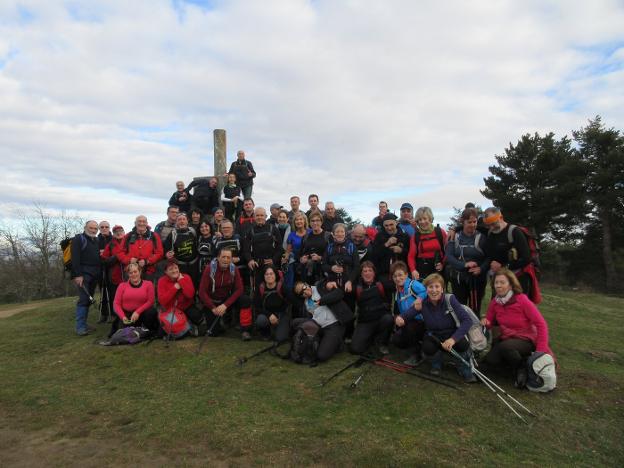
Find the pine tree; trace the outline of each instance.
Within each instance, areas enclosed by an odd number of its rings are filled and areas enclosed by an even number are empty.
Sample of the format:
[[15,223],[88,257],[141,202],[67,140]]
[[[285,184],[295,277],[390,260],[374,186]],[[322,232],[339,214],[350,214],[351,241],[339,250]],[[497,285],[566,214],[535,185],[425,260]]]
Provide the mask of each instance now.
[[577,152],[585,170],[585,175],[583,187],[587,198],[590,202],[590,208],[588,212],[590,222],[594,221],[600,224],[602,239],[602,258],[605,270],[606,288],[610,291],[615,291],[618,285],[616,266],[613,244],[614,222],[618,219],[622,219],[622,213],[624,205],[624,137],[613,128],[607,129],[603,126],[600,116],[596,116],[587,126],[572,133],[579,147]]
[[578,222],[579,216],[583,213],[585,204],[581,181],[583,175],[580,164],[571,145],[571,141],[566,136],[557,141],[552,132],[543,137],[536,133],[532,136],[528,134],[524,135],[516,145],[510,144],[503,155],[496,155],[497,165],[488,167],[492,175],[484,179],[485,187],[481,193],[503,212],[507,220],[534,228],[539,239],[547,233],[557,238],[565,236]]

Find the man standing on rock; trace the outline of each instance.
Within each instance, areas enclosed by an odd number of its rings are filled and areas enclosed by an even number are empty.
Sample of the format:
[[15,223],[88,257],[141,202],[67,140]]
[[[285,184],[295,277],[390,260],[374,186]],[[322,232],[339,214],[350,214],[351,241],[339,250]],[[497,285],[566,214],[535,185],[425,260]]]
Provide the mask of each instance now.
[[256,173],[251,162],[245,159],[245,152],[240,149],[237,153],[237,160],[232,163],[230,168],[229,173],[235,173],[238,186],[241,188],[243,194],[243,198],[252,198],[253,180],[256,176]]

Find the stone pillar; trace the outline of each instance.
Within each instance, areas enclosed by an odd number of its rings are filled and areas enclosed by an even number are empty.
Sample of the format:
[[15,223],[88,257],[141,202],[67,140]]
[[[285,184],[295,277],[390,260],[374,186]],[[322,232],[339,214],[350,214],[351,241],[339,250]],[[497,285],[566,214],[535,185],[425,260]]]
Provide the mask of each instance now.
[[223,129],[216,129],[213,131],[214,145],[214,174],[218,179],[219,193],[221,193],[226,181],[225,175],[228,169],[227,166],[226,139],[226,131]]

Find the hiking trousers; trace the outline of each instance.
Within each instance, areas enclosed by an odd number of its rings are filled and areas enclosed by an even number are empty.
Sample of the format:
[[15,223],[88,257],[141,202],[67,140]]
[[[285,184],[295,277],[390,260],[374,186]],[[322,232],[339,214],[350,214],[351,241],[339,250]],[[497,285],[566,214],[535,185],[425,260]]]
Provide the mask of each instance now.
[[358,322],[353,333],[350,349],[351,353],[356,354],[363,354],[376,338],[381,345],[388,345],[394,324],[394,319],[392,315],[388,313],[381,316],[379,319],[362,323]]

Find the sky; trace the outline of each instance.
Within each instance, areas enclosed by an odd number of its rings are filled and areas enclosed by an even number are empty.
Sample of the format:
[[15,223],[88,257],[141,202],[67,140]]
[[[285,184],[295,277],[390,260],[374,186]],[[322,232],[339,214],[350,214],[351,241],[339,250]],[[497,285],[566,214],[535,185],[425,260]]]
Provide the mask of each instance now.
[[378,201],[385,200],[396,213],[402,202],[432,207],[436,222],[447,223],[455,208],[471,201],[486,207],[490,203],[479,194],[495,156],[526,133],[569,135],[599,114],[607,126],[621,129],[624,117],[624,1],[402,1],[324,0],[202,1],[116,0],[100,1],[0,1],[0,223],[6,223],[38,202],[52,212],[63,211],[131,227],[135,215],[146,214],[152,225],[165,218],[167,202],[179,179],[189,182],[195,176],[213,175],[213,129],[226,129],[228,167],[242,148],[258,173],[253,190],[257,206],[288,202],[291,195],[300,195],[305,209],[309,192],[319,194],[322,203],[329,200],[366,222],[376,215]]

